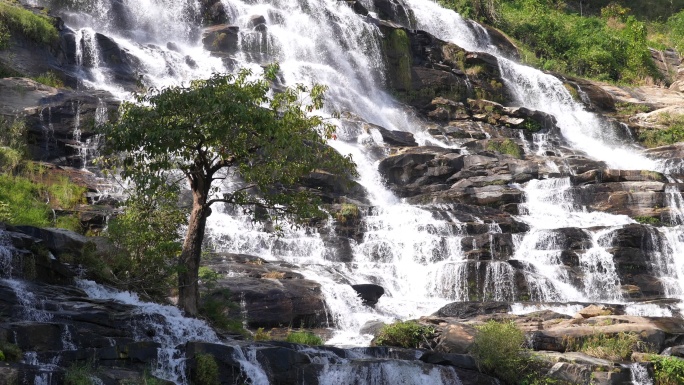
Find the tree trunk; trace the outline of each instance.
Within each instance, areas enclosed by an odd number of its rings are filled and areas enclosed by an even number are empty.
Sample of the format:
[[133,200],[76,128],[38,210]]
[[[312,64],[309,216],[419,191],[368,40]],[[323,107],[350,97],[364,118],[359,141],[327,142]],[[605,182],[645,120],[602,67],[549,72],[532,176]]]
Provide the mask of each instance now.
[[191,180],[191,187],[193,195],[193,205],[188,224],[188,227],[179,261],[179,270],[178,274],[179,282],[179,295],[178,306],[185,311],[187,316],[196,316],[198,312],[199,293],[198,282],[198,276],[201,257],[201,248],[204,237],[207,217],[210,212],[208,207],[205,207],[208,195],[208,188],[205,188],[204,183],[193,183]]

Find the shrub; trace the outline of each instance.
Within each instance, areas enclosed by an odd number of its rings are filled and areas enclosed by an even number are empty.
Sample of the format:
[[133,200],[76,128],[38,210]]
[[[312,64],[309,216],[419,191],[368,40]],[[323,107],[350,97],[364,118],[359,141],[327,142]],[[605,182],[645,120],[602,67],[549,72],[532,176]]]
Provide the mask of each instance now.
[[208,320],[213,327],[227,331],[246,335],[247,333],[243,327],[242,321],[230,318],[228,314],[230,310],[238,308],[238,305],[231,300],[231,294],[229,290],[223,289],[203,294],[200,303],[199,314]]
[[657,226],[661,224],[661,222],[658,218],[646,216],[637,216],[633,218],[634,220],[641,224],[647,224],[655,226]]
[[271,340],[273,339],[270,332],[266,332],[265,333],[264,328],[258,328],[256,332],[253,337],[254,341],[266,341]]
[[653,355],[649,357],[654,366],[655,385],[678,385],[684,383],[684,360],[675,357],[665,356]]
[[375,345],[386,346],[397,346],[407,348],[417,348],[424,342],[425,342],[434,335],[435,331],[432,327],[421,325],[414,321],[400,321],[392,324],[383,326],[375,340]]
[[498,152],[502,154],[508,154],[520,160],[523,156],[523,151],[518,144],[508,138],[503,141],[489,141],[486,148],[489,150]]
[[611,335],[602,333],[594,335],[583,340],[578,350],[594,357],[617,361],[628,360],[631,356],[632,352],[638,348],[640,343],[639,337],[634,333],[628,333],[623,332]]
[[344,223],[350,221],[354,221],[360,217],[360,211],[357,205],[351,204],[346,203],[341,206],[340,210],[336,214],[336,218],[339,222]]
[[64,385],[90,385],[94,384],[93,378],[94,370],[92,366],[88,364],[78,365],[79,364],[74,364],[67,369],[64,376]]
[[0,173],[10,173],[14,171],[20,163],[22,157],[20,153],[16,150],[8,147],[0,147]]
[[195,379],[194,383],[198,385],[220,385],[218,366],[214,357],[209,354],[202,353],[195,356],[196,364]]
[[478,331],[471,348],[471,353],[476,359],[481,370],[487,373],[494,375],[498,378],[508,383],[516,383],[516,381],[526,369],[528,360],[526,355],[526,351],[524,347],[525,339],[524,333],[512,322],[504,322],[490,321],[477,327]]
[[667,113],[658,115],[657,123],[665,128],[653,128],[639,132],[639,140],[647,147],[655,147],[673,144],[675,143],[684,141],[684,115],[673,115]]
[[148,196],[133,196],[128,199],[123,213],[110,221],[106,234],[115,249],[105,257],[105,261],[118,281],[118,286],[124,289],[142,292],[154,297],[164,297],[173,285],[172,279],[176,271],[175,261],[181,250],[180,236],[178,229],[186,220],[183,211],[177,207],[178,190],[170,188]]
[[5,27],[3,28],[11,33],[20,33],[37,43],[48,44],[55,42],[58,38],[58,32],[53,23],[52,19],[46,16],[36,14],[20,6],[5,2],[0,2],[0,21]]
[[27,150],[27,128],[23,119],[16,118],[12,119],[0,116],[0,147],[7,147],[16,151],[23,157]]
[[37,82],[48,86],[56,88],[63,88],[64,84],[63,80],[59,78],[57,74],[52,71],[48,71],[34,78]]
[[29,225],[41,227],[46,227],[50,225],[49,217],[50,211],[48,206],[41,197],[41,190],[40,186],[25,178],[4,174],[0,176],[0,202],[5,203],[9,209],[6,217],[1,219],[13,225]]
[[2,354],[2,358],[0,358],[0,361],[4,361],[17,362],[21,361],[23,357],[23,353],[19,347],[15,344],[10,343],[6,342],[2,342],[0,345],[0,353]]
[[72,209],[79,204],[86,203],[85,194],[87,192],[87,188],[74,184],[66,177],[60,177],[55,181],[50,183],[47,188],[48,193],[51,199],[52,206],[64,209]]
[[322,345],[323,341],[321,338],[310,332],[302,331],[289,331],[286,337],[286,342],[301,344],[316,346]]

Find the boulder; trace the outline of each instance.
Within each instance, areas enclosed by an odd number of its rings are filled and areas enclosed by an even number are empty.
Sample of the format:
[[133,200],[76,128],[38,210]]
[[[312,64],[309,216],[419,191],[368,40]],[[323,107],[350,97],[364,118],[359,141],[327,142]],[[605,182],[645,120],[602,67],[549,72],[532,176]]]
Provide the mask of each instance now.
[[351,287],[357,292],[359,296],[362,300],[364,304],[369,306],[374,307],[377,303],[379,299],[385,292],[384,288],[378,285],[372,284],[356,284]]
[[239,40],[239,27],[225,24],[221,24],[205,28],[202,35],[202,43],[207,50],[215,54],[225,54],[230,55],[237,52]]

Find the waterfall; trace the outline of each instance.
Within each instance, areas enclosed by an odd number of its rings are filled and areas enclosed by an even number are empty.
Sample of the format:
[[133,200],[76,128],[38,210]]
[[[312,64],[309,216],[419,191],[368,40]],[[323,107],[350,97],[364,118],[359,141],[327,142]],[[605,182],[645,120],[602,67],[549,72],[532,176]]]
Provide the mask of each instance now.
[[[617,230],[635,221],[626,216],[594,212],[581,205],[581,190],[571,184],[566,160],[545,156],[551,145],[548,133],[535,133],[525,147],[538,156],[548,179],[530,181],[517,186],[525,195],[517,218],[531,227],[526,233],[513,234],[513,257],[521,267],[495,258],[496,250],[491,247],[492,260],[469,260],[462,247],[467,227],[448,211],[407,204],[387,189],[378,171],[377,149],[388,155],[381,136],[374,130],[360,127],[366,123],[415,134],[418,144],[447,145],[428,135],[425,124],[386,91],[380,29],[356,13],[343,1],[321,0],[221,0],[230,23],[238,27],[236,52],[230,59],[212,56],[201,44],[199,2],[163,0],[95,0],[62,11],[61,15],[76,39],[75,65],[85,87],[108,90],[121,99],[130,99],[130,93],[115,82],[117,75],[102,53],[105,44],[115,44],[124,52],[143,86],[161,88],[245,66],[260,74],[262,64],[279,61],[284,85],[320,83],[328,87],[325,116],[339,126],[338,140],[329,142],[339,152],[352,155],[359,168],[358,182],[368,191],[368,207],[364,208],[362,239],[350,240],[351,260],[337,260],[322,235],[314,230],[291,228],[285,223],[283,233],[276,237],[268,226],[252,222],[250,217],[230,207],[217,207],[207,224],[213,250],[257,255],[268,260],[283,260],[300,266],[302,275],[321,284],[330,318],[337,328],[329,344],[366,345],[371,337],[360,335],[360,329],[368,320],[388,322],[430,314],[448,302],[472,300],[516,300],[520,295],[515,282],[526,280],[531,301],[624,301],[610,250]],[[553,114],[570,151],[604,162],[609,168],[666,171],[665,165],[648,158],[632,143],[629,131],[586,110],[555,77],[502,57],[482,28],[429,0],[404,0],[411,25],[471,51],[483,51],[496,55],[504,82],[514,95],[513,104]],[[684,252],[682,198],[673,185],[666,191],[675,227],[651,229],[658,245],[652,267],[663,277],[668,295],[681,299],[684,271],[680,261]],[[374,309],[364,306],[350,284],[375,283],[387,290]],[[565,261],[569,251],[582,273],[580,278],[573,276]],[[175,381],[182,382],[178,367],[157,369]],[[325,378],[342,379],[353,373],[332,367]],[[487,223],[490,245],[501,230],[496,223]],[[173,357],[178,339],[160,341]],[[253,26],[255,18],[263,17],[264,26]],[[374,13],[371,1],[365,0],[360,2]],[[573,313],[577,305],[562,308],[562,312]],[[214,342],[215,336],[206,333],[200,337]],[[259,369],[251,369],[258,383]],[[634,306],[633,313],[648,311]],[[36,1],[49,6],[52,0]],[[247,354],[244,359],[246,369],[250,361]],[[567,250],[572,241],[578,245]],[[384,371],[390,364],[376,368]]]
[[[80,280],[76,284],[85,291],[90,298],[115,301],[134,306],[137,312],[146,316],[138,324],[130,325],[141,340],[146,340],[150,334],[153,340],[161,345],[158,351],[157,367],[153,371],[154,375],[179,385],[187,384],[184,353],[179,349],[185,342],[200,341],[215,343],[222,343],[217,335],[205,322],[198,319],[184,317],[178,308],[140,300],[136,294],[109,289],[92,281]],[[252,385],[268,385],[268,379],[262,368],[259,367],[255,360],[250,360],[241,353],[235,353],[239,356],[234,358],[241,364],[243,370],[249,377]],[[151,328],[153,333],[148,333]],[[236,351],[241,352],[240,347]]]

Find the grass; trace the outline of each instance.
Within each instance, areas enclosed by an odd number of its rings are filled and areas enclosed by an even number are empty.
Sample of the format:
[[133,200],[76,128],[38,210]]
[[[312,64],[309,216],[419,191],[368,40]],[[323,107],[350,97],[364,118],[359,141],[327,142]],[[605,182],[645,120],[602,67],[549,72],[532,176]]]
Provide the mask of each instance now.
[[497,141],[493,140],[488,142],[486,149],[504,154],[510,155],[518,159],[522,159],[523,155],[523,151],[520,146],[510,139],[506,139],[502,141]]
[[321,338],[310,332],[304,331],[290,331],[287,335],[285,341],[292,343],[316,346],[322,345],[324,341]]
[[360,214],[359,206],[352,204],[344,203],[336,214],[335,216],[338,221],[342,223],[346,223],[350,221],[354,221],[359,218]]
[[268,341],[273,339],[273,338],[270,331],[266,333],[263,327],[257,329],[253,337],[254,341]]
[[633,218],[634,220],[641,224],[646,224],[650,225],[657,226],[661,224],[661,221],[657,218],[646,216],[637,216]]
[[0,361],[13,362],[17,362],[21,361],[23,357],[23,353],[19,347],[15,344],[10,343],[6,342],[2,342],[0,345]]
[[521,378],[527,366],[527,361],[525,345],[525,334],[512,322],[502,322],[490,321],[477,327],[478,332],[471,348],[471,353],[476,359],[479,367],[486,373],[492,374],[508,383],[516,383],[517,379]]
[[220,385],[218,365],[214,357],[210,354],[200,353],[195,356],[196,366],[193,383],[197,385]]
[[392,324],[383,326],[375,340],[375,344],[379,346],[395,346],[407,348],[417,348],[434,335],[435,329],[431,327],[421,325],[414,321],[400,321]]
[[[638,12],[629,13],[629,9],[604,4],[603,10],[599,9],[594,13],[580,15],[577,9],[563,0],[439,0],[444,5],[454,9],[467,17],[472,17],[498,28],[513,38],[521,48],[523,61],[529,64],[546,70],[618,83],[646,83],[662,78],[651,60],[649,50],[649,26],[655,22],[637,18]],[[668,30],[674,31],[674,22],[666,28],[659,28],[660,32],[669,35]],[[681,24],[684,32],[684,15]]]
[[616,334],[608,334],[600,333],[589,337],[583,340],[580,345],[578,351],[585,353],[594,357],[616,361],[620,361],[629,360],[633,352],[639,349],[642,344],[637,334],[621,332]]
[[52,87],[57,88],[64,88],[64,83],[62,79],[60,79],[56,73],[52,71],[48,71],[34,78],[35,81],[42,84]]
[[668,145],[684,141],[684,115],[676,115],[666,113],[658,115],[657,123],[664,128],[653,128],[640,131],[638,137],[639,141],[645,146],[650,148]]
[[654,364],[654,377],[655,381],[654,385],[677,385],[684,384],[684,360],[676,357],[653,355],[648,358]]
[[34,42],[44,44],[51,44],[58,40],[59,34],[51,18],[44,15],[38,15],[20,6],[5,0],[0,0],[0,48],[6,48],[9,38],[8,34],[22,34]]
[[67,369],[64,376],[64,385],[91,385],[95,383],[93,380],[93,376],[95,372],[94,368],[89,364],[74,364]]

